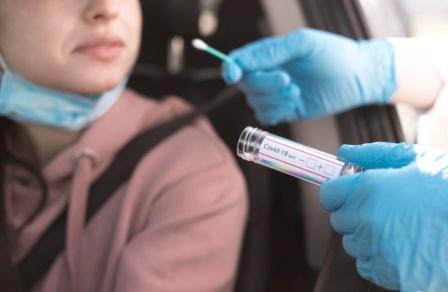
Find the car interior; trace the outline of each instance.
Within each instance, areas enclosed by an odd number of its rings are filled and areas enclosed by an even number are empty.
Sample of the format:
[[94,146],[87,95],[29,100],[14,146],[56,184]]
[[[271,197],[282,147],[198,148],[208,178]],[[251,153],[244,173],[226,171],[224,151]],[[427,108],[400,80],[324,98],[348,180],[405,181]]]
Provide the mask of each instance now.
[[[409,0],[167,0],[141,0],[144,13],[144,25],[141,54],[130,81],[130,87],[156,99],[162,99],[168,95],[177,95],[198,107],[210,102],[221,92],[227,88],[220,75],[220,61],[192,47],[190,42],[197,37],[225,53],[260,38],[288,33],[294,30],[307,27],[325,30],[356,39],[421,35],[448,28],[448,10],[442,1]],[[318,187],[272,170],[239,159],[235,156],[248,184],[250,205],[250,211],[242,249],[235,292],[322,291],[384,291],[356,275],[355,262],[343,251],[340,238],[331,229],[328,215],[319,203]],[[232,99],[209,113],[208,117],[220,136],[234,153],[239,135],[246,126],[254,126],[330,153],[335,153],[339,145],[344,143],[357,144],[377,141],[416,143],[416,113],[403,106],[370,106],[356,109],[335,116],[268,127],[259,124],[241,93],[236,98]]]

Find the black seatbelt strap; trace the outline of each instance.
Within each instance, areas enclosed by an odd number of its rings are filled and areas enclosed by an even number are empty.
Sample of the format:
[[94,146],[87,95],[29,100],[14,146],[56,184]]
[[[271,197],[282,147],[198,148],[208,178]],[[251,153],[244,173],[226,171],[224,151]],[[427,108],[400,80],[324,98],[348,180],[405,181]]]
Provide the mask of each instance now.
[[[124,183],[129,180],[135,168],[143,156],[156,147],[162,141],[183,127],[189,124],[201,115],[205,115],[236,97],[240,95],[237,88],[232,86],[221,93],[211,102],[204,106],[147,130],[138,135],[125,145],[116,155],[113,161],[103,174],[91,185],[89,192],[88,205],[86,215],[86,225],[120,186]],[[68,209],[66,207],[63,211],[45,231],[38,241],[32,248],[24,259],[18,264],[17,268],[21,285],[22,283],[21,291],[26,292],[30,291],[47,273],[56,259],[65,248],[65,242],[66,226]]]

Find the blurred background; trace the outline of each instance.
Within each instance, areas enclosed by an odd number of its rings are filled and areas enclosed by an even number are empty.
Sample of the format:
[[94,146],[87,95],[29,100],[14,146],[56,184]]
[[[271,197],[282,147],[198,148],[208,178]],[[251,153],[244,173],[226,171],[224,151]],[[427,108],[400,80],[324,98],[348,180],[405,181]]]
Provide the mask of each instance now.
[[[448,2],[443,0],[197,0],[143,0],[142,4],[145,20],[141,55],[130,82],[130,86],[151,97],[159,99],[172,94],[178,95],[196,105],[206,104],[227,86],[220,80],[220,63],[208,55],[193,49],[190,44],[193,38],[200,37],[213,46],[225,52],[263,37],[281,34],[303,27],[311,27],[330,31],[354,38],[419,36],[448,31]],[[320,281],[320,291],[339,291],[336,282],[340,283],[340,291],[353,291],[345,288],[351,282],[358,282],[352,261],[342,253],[339,240],[331,231],[328,215],[320,206],[317,188],[311,185],[256,165],[238,160],[248,182],[250,195],[250,215],[240,262],[236,291],[250,292],[255,291],[313,291],[316,281]],[[341,143],[361,143],[375,141],[399,141],[416,142],[417,132],[417,114],[407,107],[374,106],[354,110],[337,116],[263,129],[334,154]],[[242,128],[248,125],[260,127],[242,97],[238,98],[211,113],[209,117],[220,135],[233,151]],[[335,267],[351,277],[338,278],[331,267]],[[325,281],[333,284],[332,289],[328,290]]]

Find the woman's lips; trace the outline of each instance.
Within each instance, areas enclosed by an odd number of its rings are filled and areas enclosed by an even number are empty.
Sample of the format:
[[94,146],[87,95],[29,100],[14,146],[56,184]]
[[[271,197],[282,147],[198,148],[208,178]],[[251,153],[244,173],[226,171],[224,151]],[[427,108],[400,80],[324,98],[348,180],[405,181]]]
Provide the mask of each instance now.
[[75,53],[81,53],[102,61],[111,61],[115,59],[119,56],[121,52],[124,47],[124,43],[118,39],[95,39],[75,49]]

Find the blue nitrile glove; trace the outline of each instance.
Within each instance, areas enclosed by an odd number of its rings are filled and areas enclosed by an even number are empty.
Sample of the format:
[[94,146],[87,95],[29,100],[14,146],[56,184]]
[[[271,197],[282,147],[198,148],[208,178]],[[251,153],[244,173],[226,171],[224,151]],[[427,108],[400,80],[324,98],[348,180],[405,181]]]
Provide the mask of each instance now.
[[331,212],[331,223],[334,229],[343,236],[343,246],[347,253],[356,259],[357,270],[362,277],[384,288],[405,291],[448,291],[448,154],[437,150],[425,150],[417,146],[410,146],[403,144],[375,143],[358,146],[342,146],[339,151],[339,156],[368,170],[351,176],[345,176],[326,182],[321,189],[321,202],[326,209]]
[[303,29],[285,36],[265,39],[233,51],[229,56],[235,61],[225,63],[223,67],[223,78],[230,84],[238,83],[246,95],[249,104],[255,112],[258,119],[265,124],[275,124],[279,122],[318,117],[336,113],[362,105],[373,104],[383,104],[389,102],[397,87],[396,83],[394,50],[391,44],[385,40],[356,41],[330,33],[309,29]]

